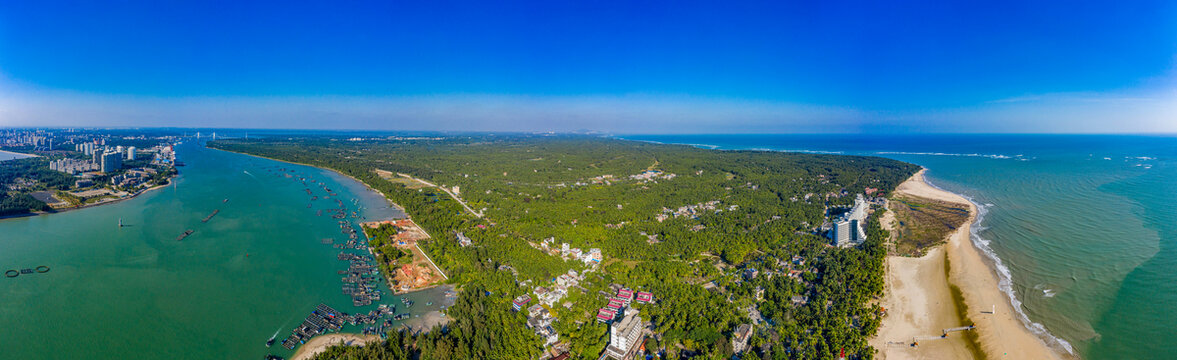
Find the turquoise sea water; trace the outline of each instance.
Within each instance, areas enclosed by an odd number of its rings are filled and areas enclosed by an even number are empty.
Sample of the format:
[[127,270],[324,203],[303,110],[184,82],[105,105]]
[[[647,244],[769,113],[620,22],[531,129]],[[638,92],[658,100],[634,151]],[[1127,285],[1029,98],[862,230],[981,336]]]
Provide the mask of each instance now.
[[1170,335],[1177,322],[1177,136],[956,135],[886,136],[842,135],[733,135],[651,136],[622,136],[623,138],[725,149],[765,149],[882,156],[919,164],[929,169],[928,178],[932,184],[967,196],[981,206],[983,215],[974,229],[973,241],[997,260],[1006,292],[1014,295],[1028,325],[1056,347],[1088,359],[1141,359],[1164,358],[1177,353],[1177,338]]
[[[47,265],[51,271],[0,279],[0,359],[257,359],[270,352],[285,356],[291,354],[279,345],[267,350],[263,343],[277,332],[279,342],[321,301],[343,312],[368,312],[376,305],[356,309],[342,292],[339,271],[347,268],[347,263],[336,259],[338,250],[320,242],[327,237],[338,243],[347,240],[334,218],[316,215],[318,210],[338,207],[320,186],[305,186],[296,179],[301,176],[326,183],[350,209],[359,209],[369,220],[398,214],[381,196],[350,179],[329,171],[203,148],[193,142],[178,146],[179,159],[186,163],[174,185],[119,203],[49,215],[0,220],[0,271]],[[425,305],[439,295],[429,291],[408,296],[422,300],[409,311],[416,315],[439,307]],[[384,303],[401,305],[386,289]],[[182,241],[175,240],[186,228],[196,232]],[[222,210],[207,223],[200,222],[215,209]],[[294,171],[291,179],[278,172],[279,167]],[[309,188],[322,199],[312,201],[304,189]],[[118,228],[120,218],[128,227]]]

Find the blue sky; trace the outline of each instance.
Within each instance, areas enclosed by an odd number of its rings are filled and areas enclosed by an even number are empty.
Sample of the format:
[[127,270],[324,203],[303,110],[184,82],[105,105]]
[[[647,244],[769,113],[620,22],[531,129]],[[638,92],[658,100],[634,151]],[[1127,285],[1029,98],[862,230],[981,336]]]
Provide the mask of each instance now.
[[366,128],[396,130],[594,130],[624,132],[1177,132],[1177,6],[1171,2],[894,2],[652,2],[556,1],[508,3],[429,1],[404,2],[244,1],[167,2],[151,1],[76,2],[7,1],[0,5],[0,126],[219,126],[276,128]]

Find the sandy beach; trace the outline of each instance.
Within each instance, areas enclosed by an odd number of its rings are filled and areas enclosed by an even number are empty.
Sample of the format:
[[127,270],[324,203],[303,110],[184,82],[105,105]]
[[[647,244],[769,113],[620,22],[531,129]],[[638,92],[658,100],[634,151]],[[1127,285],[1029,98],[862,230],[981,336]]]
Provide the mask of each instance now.
[[448,323],[450,319],[440,311],[430,311],[418,317],[415,317],[404,322],[403,326],[414,333],[421,333],[428,332],[436,326]]
[[39,155],[33,154],[22,153],[0,150],[0,154],[5,154],[9,156],[4,156],[2,161],[7,160],[13,160],[22,158],[39,157]]
[[352,346],[360,346],[372,342],[378,342],[383,340],[379,336],[375,335],[368,335],[340,333],[334,334],[327,334],[314,337],[299,347],[295,354],[291,359],[294,360],[307,360],[311,359],[316,355],[325,351],[328,347],[341,344]]
[[[932,187],[925,182],[923,169],[898,187],[896,192],[926,198],[964,204],[970,207],[969,222],[951,234],[946,244],[933,249],[921,258],[890,256],[887,260],[887,292],[881,303],[888,311],[876,337],[871,340],[871,345],[878,349],[880,359],[966,359],[974,357],[962,332],[954,333],[943,339],[939,339],[943,329],[960,325],[950,290],[949,284],[955,285],[961,290],[969,319],[975,324],[980,348],[989,359],[1061,359],[1061,355],[1053,350],[1041,339],[1027,329],[1017,317],[1007,296],[999,290],[997,276],[978,249],[971,242],[969,229],[977,213],[975,206],[966,199],[958,195]],[[920,342],[918,347],[909,346],[914,339]],[[889,225],[889,219],[884,215],[884,226]],[[945,278],[945,265],[949,268]]]

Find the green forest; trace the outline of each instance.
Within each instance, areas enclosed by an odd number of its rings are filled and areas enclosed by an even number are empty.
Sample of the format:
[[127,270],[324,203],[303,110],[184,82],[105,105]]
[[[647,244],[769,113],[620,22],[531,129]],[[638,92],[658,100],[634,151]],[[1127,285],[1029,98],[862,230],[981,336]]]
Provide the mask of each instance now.
[[27,213],[33,211],[47,211],[51,210],[47,204],[30,196],[29,192],[39,190],[67,190],[74,184],[74,177],[65,173],[49,170],[48,165],[50,160],[45,157],[31,157],[0,162],[0,206],[0,216]]
[[[596,309],[607,303],[609,285],[615,284],[655,294],[656,303],[635,305],[656,335],[646,339],[646,350],[668,357],[731,358],[733,328],[751,322],[750,312],[763,316],[741,358],[790,359],[834,359],[842,352],[867,360],[875,354],[866,341],[879,325],[879,309],[870,303],[883,289],[884,234],[873,215],[868,223],[868,241],[854,248],[829,247],[820,230],[832,211],[852,204],[856,195],[869,191],[883,197],[919,168],[914,165],[884,158],[761,151],[723,151],[584,136],[481,135],[434,138],[394,138],[354,141],[331,137],[309,137],[214,141],[209,147],[333,169],[364,182],[387,195],[435,238],[419,244],[462,290],[458,303],[446,312],[453,322],[425,334],[392,333],[385,343],[358,348],[336,348],[319,358],[370,359],[507,359],[534,358],[543,351],[542,340],[525,326],[525,316],[511,311],[511,300],[573,269],[585,275],[579,287],[550,309],[558,319],[553,325],[573,358],[598,358],[608,341],[608,325],[595,321]],[[605,255],[596,268],[549,254],[538,246],[544,239],[586,250],[597,247]],[[448,194],[434,187],[413,188],[379,177],[375,170],[408,175],[448,188],[484,217],[472,214]],[[476,245],[459,247],[455,234],[462,231]],[[759,276],[744,276],[749,268]]]

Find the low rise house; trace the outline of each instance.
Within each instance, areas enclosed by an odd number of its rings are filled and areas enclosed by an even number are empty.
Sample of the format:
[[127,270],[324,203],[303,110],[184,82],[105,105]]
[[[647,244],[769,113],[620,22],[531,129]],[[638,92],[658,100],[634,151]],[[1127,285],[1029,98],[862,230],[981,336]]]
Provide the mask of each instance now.
[[759,273],[757,269],[749,267],[744,270],[743,275],[744,279],[747,280],[751,280],[755,278]]
[[545,309],[539,304],[535,304],[528,308],[528,316],[531,317],[537,317],[546,313]]
[[527,294],[523,294],[515,298],[513,302],[513,307],[515,311],[518,311],[525,307],[531,300],[531,296]]
[[750,339],[752,332],[752,324],[740,324],[735,328],[732,338],[732,342],[733,352],[738,354],[742,352],[746,349],[749,338]]
[[633,300],[634,294],[633,290],[625,288],[618,290],[616,298],[623,300],[627,304]]
[[599,309],[597,316],[597,320],[601,322],[607,322],[611,321],[616,317],[617,311],[612,309],[607,308]]
[[584,255],[582,259],[586,265],[599,264],[602,260],[603,256],[600,249],[596,248],[591,248],[589,252]]

